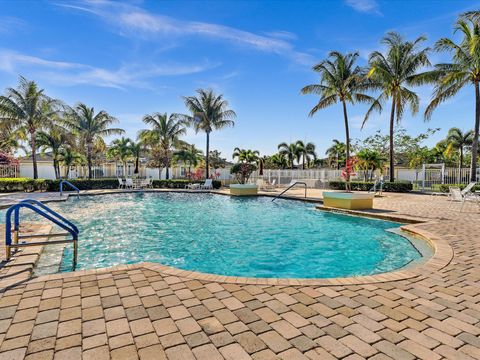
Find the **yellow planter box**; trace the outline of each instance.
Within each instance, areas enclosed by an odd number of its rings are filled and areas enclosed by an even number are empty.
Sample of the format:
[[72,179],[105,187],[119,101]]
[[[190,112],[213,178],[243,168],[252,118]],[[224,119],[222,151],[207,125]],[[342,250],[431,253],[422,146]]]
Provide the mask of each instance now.
[[369,209],[373,209],[373,202],[374,194],[360,193],[334,192],[323,192],[323,196],[324,206],[329,207],[354,210]]
[[257,195],[258,191],[258,189],[257,185],[253,184],[233,184],[231,185],[230,186],[230,194],[233,195],[238,196],[242,196]]

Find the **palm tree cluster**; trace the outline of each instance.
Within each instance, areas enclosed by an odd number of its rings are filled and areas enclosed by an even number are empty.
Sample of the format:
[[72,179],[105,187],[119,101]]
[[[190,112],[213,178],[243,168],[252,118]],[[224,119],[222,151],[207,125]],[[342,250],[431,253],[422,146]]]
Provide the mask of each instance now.
[[401,35],[395,32],[389,32],[382,40],[385,51],[375,51],[370,54],[368,64],[364,67],[357,65],[358,53],[347,53],[331,52],[328,58],[314,66],[313,70],[320,75],[320,83],[306,86],[300,91],[304,94],[313,94],[321,97],[310,113],[310,117],[325,108],[337,103],[342,105],[345,134],[345,145],[346,162],[350,156],[350,140],[347,104],[364,103],[370,105],[362,124],[367,122],[373,112],[382,112],[388,101],[390,105],[389,128],[389,159],[390,181],[394,181],[395,154],[393,141],[395,125],[400,123],[407,108],[414,116],[419,110],[420,99],[412,87],[428,84],[434,84],[434,90],[432,100],[425,110],[424,119],[429,121],[434,110],[443,102],[457,94],[459,90],[471,84],[475,91],[475,116],[471,154],[471,180],[475,182],[478,157],[478,144],[480,121],[480,12],[474,11],[461,15],[455,26],[455,31],[462,35],[462,39],[457,43],[450,39],[444,38],[437,41],[433,50],[440,52],[448,52],[451,56],[451,62],[438,64],[432,67],[428,56],[432,49],[422,46],[426,38],[422,36],[412,41],[405,40]]
[[[151,128],[139,131],[137,142],[124,137],[113,140],[109,147],[105,144],[104,137],[123,134],[124,130],[113,126],[119,121],[104,110],[98,111],[81,102],[71,107],[58,100],[48,97],[43,89],[39,88],[36,82],[20,77],[17,88],[8,88],[5,95],[0,97],[0,151],[11,153],[17,149],[22,148],[32,158],[34,178],[38,178],[37,156],[39,151],[50,150],[56,177],[60,178],[60,165],[66,166],[68,172],[73,165],[87,165],[89,178],[93,178],[93,166],[106,157],[122,162],[124,171],[128,161],[135,161],[135,173],[139,172],[140,158],[145,155],[151,158],[150,165],[158,167],[160,177],[162,170],[166,168],[166,178],[169,179],[169,167],[172,161],[180,161],[189,166],[189,172],[203,161],[204,155],[196,147],[181,140],[189,127],[206,133],[207,142],[206,149],[206,177],[209,177],[210,135],[213,131],[229,126],[233,126],[236,115],[222,95],[217,95],[211,90],[198,89],[197,95],[183,98],[189,114],[170,114],[158,112],[143,116],[143,122]],[[222,167],[220,153],[214,151],[215,167]]]

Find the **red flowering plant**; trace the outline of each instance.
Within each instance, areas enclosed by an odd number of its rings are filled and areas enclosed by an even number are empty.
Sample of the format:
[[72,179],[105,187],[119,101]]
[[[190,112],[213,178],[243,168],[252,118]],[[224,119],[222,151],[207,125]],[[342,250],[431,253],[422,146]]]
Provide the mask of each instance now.
[[345,180],[346,184],[346,190],[347,192],[351,192],[350,181],[351,177],[356,175],[355,171],[355,166],[358,161],[359,160],[355,157],[350,157],[350,158],[346,160],[346,164],[344,169],[342,170],[341,177]]
[[191,174],[191,178],[196,181],[203,179],[204,175],[203,169],[199,168],[198,168]]
[[0,165],[11,165],[15,166],[19,165],[19,161],[16,159],[15,159],[13,155],[6,152],[0,151]]

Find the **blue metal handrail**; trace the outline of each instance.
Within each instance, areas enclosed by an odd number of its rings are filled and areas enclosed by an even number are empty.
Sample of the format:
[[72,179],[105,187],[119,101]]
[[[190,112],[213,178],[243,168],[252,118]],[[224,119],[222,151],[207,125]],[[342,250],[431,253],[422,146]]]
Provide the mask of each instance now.
[[68,185],[77,192],[77,196],[79,196],[79,194],[80,190],[74,185],[70,182],[62,179],[60,182],[60,196],[64,195],[63,194],[63,184],[67,184]]
[[[6,257],[8,261],[11,256],[11,248],[13,247],[36,246],[72,242],[74,247],[73,262],[73,269],[75,269],[77,261],[78,241],[79,230],[74,224],[45,205],[38,201],[33,199],[26,199],[8,208],[6,214],[6,225],[5,229],[6,249]],[[62,236],[70,234],[73,239],[43,242],[37,242],[25,244],[18,244],[20,223],[20,208],[26,208],[31,210],[60,227],[68,232],[68,234],[58,233],[60,234],[42,234],[26,236],[31,238],[40,237]],[[12,214],[14,214],[14,235],[12,244]]]

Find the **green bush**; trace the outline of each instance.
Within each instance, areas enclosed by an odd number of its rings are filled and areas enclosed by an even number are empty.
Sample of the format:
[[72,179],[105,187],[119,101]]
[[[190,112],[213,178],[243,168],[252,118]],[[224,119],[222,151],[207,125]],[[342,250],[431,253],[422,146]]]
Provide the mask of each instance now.
[[0,192],[8,192],[23,191],[28,192],[39,191],[43,191],[47,189],[47,180],[43,179],[19,178],[0,178]]
[[[383,191],[388,192],[407,192],[412,191],[413,185],[409,182],[404,182],[398,181],[393,183],[385,182],[383,186]],[[368,191],[373,188],[374,184],[373,182],[369,182],[351,181],[351,190],[358,191]],[[334,190],[345,190],[345,181],[329,181],[329,187]]]
[[[463,190],[467,185],[465,184],[440,184],[436,190],[438,189],[439,192],[448,193],[449,191],[449,187],[458,187]],[[480,191],[480,184],[479,186],[478,184],[473,187],[472,191]]]
[[[0,178],[0,192],[8,192],[23,191],[27,192],[40,191],[60,191],[60,180],[41,179],[21,178]],[[117,178],[106,178],[102,179],[70,179],[68,181],[81,190],[106,189],[117,189],[119,184]],[[167,188],[180,189],[185,188],[186,185],[192,183],[204,183],[204,181],[194,181],[179,179],[173,179],[169,180],[153,180],[153,188]],[[216,190],[221,187],[221,182],[217,180],[213,180],[213,186]],[[64,185],[64,190],[67,191],[73,190],[68,185]]]

